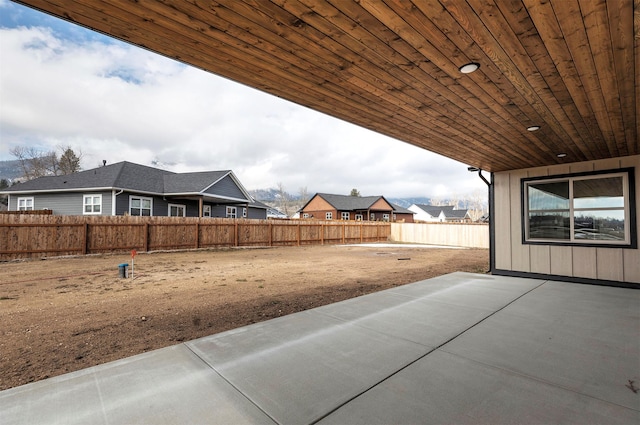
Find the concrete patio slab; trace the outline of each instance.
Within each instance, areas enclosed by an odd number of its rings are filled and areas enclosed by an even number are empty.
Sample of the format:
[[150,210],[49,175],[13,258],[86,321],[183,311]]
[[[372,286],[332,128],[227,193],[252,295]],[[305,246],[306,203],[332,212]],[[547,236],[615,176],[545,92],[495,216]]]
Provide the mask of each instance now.
[[376,332],[310,311],[245,328],[238,332],[229,332],[187,343],[190,348],[248,398],[279,423],[310,423],[373,386],[378,382],[426,353],[428,349],[412,342]]
[[437,350],[326,417],[318,423],[323,425],[332,424],[370,425],[375,424],[548,424],[627,424],[638,423],[639,412],[519,375]]
[[275,424],[272,420],[198,358],[185,345],[177,345],[72,373],[0,392],[0,424],[62,424],[130,424],[135,423],[158,424],[198,423],[240,423]]
[[489,318],[480,326],[475,327],[445,346],[442,350],[489,365],[524,375],[599,399],[636,409],[640,408],[640,395],[627,388],[630,381],[640,383],[640,294],[637,290],[624,288],[610,288],[554,282],[547,282],[544,286],[533,292]]
[[640,423],[640,309],[640,290],[462,273],[454,273],[280,318],[0,392],[0,423],[7,424],[234,423],[351,423],[382,424],[395,423],[510,423],[529,424],[552,423]]

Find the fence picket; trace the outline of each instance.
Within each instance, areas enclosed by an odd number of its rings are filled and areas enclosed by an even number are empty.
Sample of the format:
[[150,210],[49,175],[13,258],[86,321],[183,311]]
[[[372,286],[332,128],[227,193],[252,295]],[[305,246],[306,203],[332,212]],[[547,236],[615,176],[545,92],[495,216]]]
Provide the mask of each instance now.
[[[296,246],[313,244],[386,241],[391,233],[390,223],[380,222],[335,222],[315,220],[265,220],[210,218],[103,216],[67,216],[12,214],[0,214],[0,260],[63,255],[82,255],[98,253],[125,252],[135,249],[141,252],[159,250],[251,246]],[[362,237],[373,233],[377,237]]]

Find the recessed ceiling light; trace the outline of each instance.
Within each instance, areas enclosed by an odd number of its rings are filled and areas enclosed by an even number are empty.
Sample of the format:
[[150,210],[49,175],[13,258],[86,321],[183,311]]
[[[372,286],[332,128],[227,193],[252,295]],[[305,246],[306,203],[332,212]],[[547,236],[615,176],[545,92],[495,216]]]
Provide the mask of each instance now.
[[532,132],[535,131],[539,130],[542,127],[538,125],[533,125],[528,127],[527,126],[527,130]]
[[463,65],[459,69],[460,73],[468,74],[474,72],[479,69],[480,65],[479,63],[472,63],[474,62]]
[[557,154],[558,159],[559,158],[563,158],[567,156],[567,154],[565,153],[561,153]]

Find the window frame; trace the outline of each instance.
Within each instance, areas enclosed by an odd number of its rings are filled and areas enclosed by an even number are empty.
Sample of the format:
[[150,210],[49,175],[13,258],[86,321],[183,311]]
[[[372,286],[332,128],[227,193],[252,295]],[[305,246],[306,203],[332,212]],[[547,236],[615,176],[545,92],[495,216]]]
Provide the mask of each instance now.
[[[34,197],[19,197],[17,198],[16,209],[18,211],[33,211],[35,208],[35,201]],[[24,201],[25,205],[24,207],[21,206],[21,201]],[[30,201],[31,206],[25,204],[29,203],[29,202]]]
[[[136,216],[145,217],[147,216],[142,214],[142,211],[148,209],[146,208],[142,208],[142,200],[146,200],[150,201],[149,214],[148,216],[153,216],[153,198],[136,195],[130,195],[129,198],[129,206],[128,211],[130,216]],[[138,199],[141,201],[140,210],[140,214],[133,215],[132,212],[133,207],[132,206],[132,202],[134,199]]]
[[237,217],[237,207],[233,206],[226,206],[226,213],[225,217],[228,218],[236,219]]
[[330,220],[334,219],[331,217],[333,217],[332,212],[326,212],[325,214],[325,218],[326,220]]
[[[186,217],[186,205],[182,204],[169,203],[168,206],[168,213],[167,213],[169,217]],[[171,212],[172,208],[182,209],[182,215],[172,215],[172,213]]]
[[[82,207],[83,215],[102,215],[102,204],[103,199],[102,194],[83,194],[83,202]],[[91,204],[87,204],[86,200],[89,199],[94,200],[95,198],[99,198],[99,204],[95,204],[92,202]],[[90,205],[92,206],[92,211],[88,212],[86,211],[86,207]],[[99,210],[96,212],[93,207],[97,206],[95,205],[99,206]]]
[[209,219],[212,215],[212,209],[211,205],[203,205],[202,216],[205,217],[209,217]]
[[[607,170],[525,178],[521,179],[521,232],[522,244],[527,245],[568,246],[614,248],[637,249],[636,201],[635,184],[635,167]],[[551,183],[555,181],[567,181],[569,188],[569,205],[567,210],[570,224],[569,231],[570,239],[533,239],[528,237],[529,224],[528,191],[528,186],[535,183]],[[575,211],[592,211],[595,210],[624,210],[625,228],[625,241],[613,242],[609,240],[575,239],[574,218]],[[623,207],[583,208],[576,208],[574,205],[573,182],[602,178],[621,177],[623,182]]]
[[344,212],[341,212],[341,220],[350,220],[350,212],[346,211],[342,211]]

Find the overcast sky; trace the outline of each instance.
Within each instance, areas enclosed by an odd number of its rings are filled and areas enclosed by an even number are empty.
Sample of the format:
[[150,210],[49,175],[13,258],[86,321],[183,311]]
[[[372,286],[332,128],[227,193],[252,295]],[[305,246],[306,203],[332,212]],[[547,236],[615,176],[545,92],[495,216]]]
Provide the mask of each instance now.
[[296,194],[302,186],[312,194],[318,192],[347,194],[356,187],[362,195],[382,195],[393,198],[398,197],[463,195],[487,189],[476,173],[467,172],[467,165],[339,120],[107,37],[5,0],[0,0],[0,160],[16,159],[9,153],[14,146],[35,147],[45,152],[67,145],[82,153],[82,168],[89,169],[101,165],[103,159],[112,164],[125,160],[146,165],[156,161],[166,169],[178,172],[232,169],[247,189],[267,189],[281,183],[287,191]]

